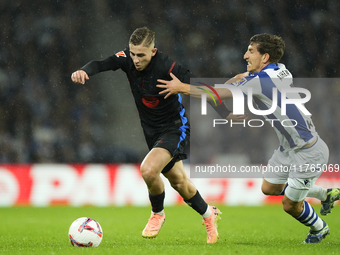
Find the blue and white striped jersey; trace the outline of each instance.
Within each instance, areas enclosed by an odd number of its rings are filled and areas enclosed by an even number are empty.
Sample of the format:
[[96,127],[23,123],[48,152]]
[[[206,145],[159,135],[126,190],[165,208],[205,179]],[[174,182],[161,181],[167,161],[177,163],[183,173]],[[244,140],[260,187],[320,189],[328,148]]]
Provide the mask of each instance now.
[[[281,92],[284,88],[287,89],[293,86],[293,79],[292,75],[283,64],[270,64],[257,73],[250,73],[249,75],[234,83],[231,84],[241,89],[244,94],[248,96],[250,87],[252,91],[252,98],[254,106],[259,110],[266,110],[271,109],[273,102],[273,88],[277,88],[277,105],[276,109],[272,114],[264,115],[264,117],[275,130],[280,142],[280,150],[283,151],[295,150],[314,140],[317,135],[314,125],[310,116],[305,115],[295,104],[286,104],[286,115],[282,115],[281,108]],[[286,98],[291,99],[301,99],[300,95],[297,93],[288,93]]]

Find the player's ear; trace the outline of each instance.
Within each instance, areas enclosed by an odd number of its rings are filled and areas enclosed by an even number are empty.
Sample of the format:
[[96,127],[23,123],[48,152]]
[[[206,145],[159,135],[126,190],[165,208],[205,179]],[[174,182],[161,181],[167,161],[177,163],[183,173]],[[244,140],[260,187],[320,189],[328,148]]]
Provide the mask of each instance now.
[[157,48],[153,48],[152,51],[152,57],[156,54],[157,50]]
[[267,53],[265,53],[265,55],[264,53],[262,57],[263,59],[263,63],[267,63],[269,61],[270,57],[271,56]]

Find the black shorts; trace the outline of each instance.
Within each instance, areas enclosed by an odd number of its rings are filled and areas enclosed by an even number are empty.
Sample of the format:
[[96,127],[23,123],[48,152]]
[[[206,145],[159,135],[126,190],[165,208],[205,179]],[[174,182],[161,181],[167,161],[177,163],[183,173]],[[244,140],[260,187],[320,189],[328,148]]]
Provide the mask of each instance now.
[[145,137],[149,150],[153,148],[163,148],[169,151],[173,157],[166,167],[162,171],[163,174],[169,171],[178,160],[182,160],[187,159],[187,148],[189,148],[190,133],[189,124],[187,123],[183,125],[181,120],[179,120],[174,122],[174,125],[169,127],[165,128],[165,130],[160,132],[156,132],[150,128],[144,127],[143,128],[144,133]]

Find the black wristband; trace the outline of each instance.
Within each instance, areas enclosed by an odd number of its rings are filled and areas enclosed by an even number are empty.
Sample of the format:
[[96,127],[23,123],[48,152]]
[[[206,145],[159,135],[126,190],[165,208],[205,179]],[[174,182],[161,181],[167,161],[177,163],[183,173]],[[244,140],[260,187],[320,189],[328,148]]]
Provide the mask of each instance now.
[[212,105],[214,109],[221,117],[225,119],[232,111],[228,110],[229,109],[225,106],[227,105],[222,104],[224,105],[220,105],[214,106]]

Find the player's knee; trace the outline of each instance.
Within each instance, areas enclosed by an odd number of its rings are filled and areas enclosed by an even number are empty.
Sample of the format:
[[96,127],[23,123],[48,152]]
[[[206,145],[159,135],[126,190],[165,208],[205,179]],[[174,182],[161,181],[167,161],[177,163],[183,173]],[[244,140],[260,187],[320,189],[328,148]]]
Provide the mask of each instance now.
[[270,195],[274,196],[278,195],[278,193],[270,187],[269,187],[266,185],[262,185],[261,188],[263,194],[266,195]]
[[261,187],[262,193],[266,195],[275,196],[281,195],[280,194],[282,190],[283,189],[281,184],[279,185],[274,185],[267,182],[264,182]]
[[159,174],[155,166],[148,164],[142,164],[140,168],[141,174],[145,182],[147,183],[151,182],[156,179],[159,175]]
[[263,185],[262,184],[261,189],[262,193],[265,195],[270,195],[269,192],[270,191],[266,188],[268,187],[266,187]]

